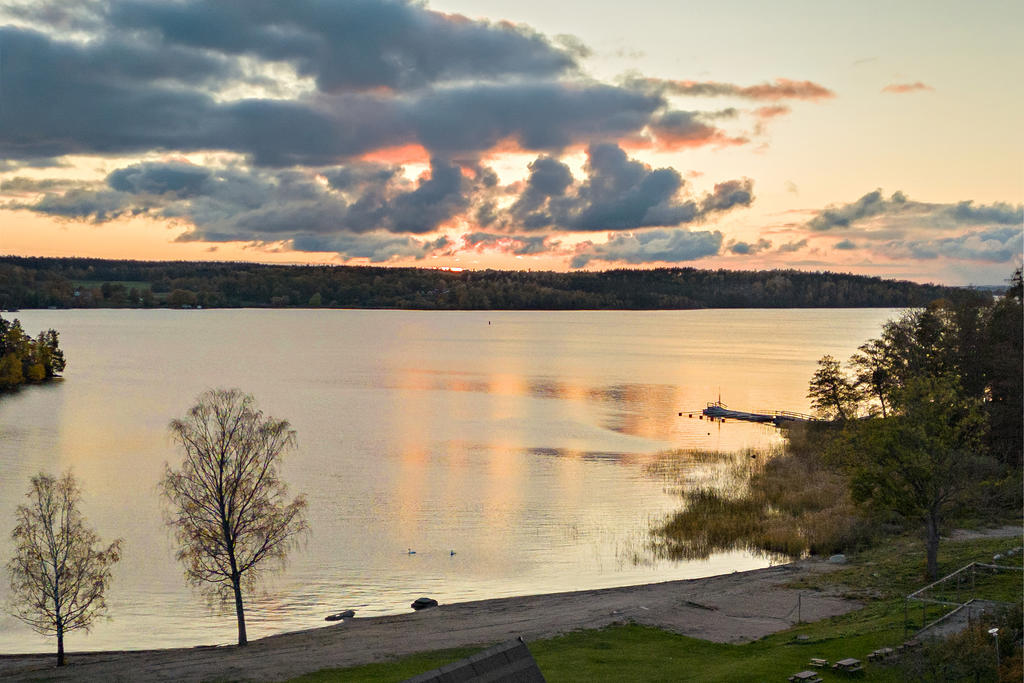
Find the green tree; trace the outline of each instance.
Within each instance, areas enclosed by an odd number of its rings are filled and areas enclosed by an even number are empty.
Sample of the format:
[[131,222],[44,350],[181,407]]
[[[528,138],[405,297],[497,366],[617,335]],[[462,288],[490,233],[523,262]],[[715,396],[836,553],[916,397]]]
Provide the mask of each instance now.
[[854,374],[855,387],[861,391],[864,396],[877,403],[882,417],[886,417],[889,400],[889,394],[892,389],[892,355],[890,350],[881,339],[873,339],[859,347],[858,352],[850,358],[850,364],[853,368]]
[[1024,286],[1021,269],[1017,269],[1013,275],[1010,286],[1003,297],[994,304],[988,325],[984,356],[985,374],[988,380],[988,401],[986,405],[990,418],[990,446],[995,456],[1005,463],[1019,469],[1024,465],[1024,380]]
[[112,567],[119,560],[121,540],[116,540],[105,549],[99,549],[100,540],[94,531],[87,527],[79,508],[81,493],[74,477],[68,472],[60,479],[41,473],[31,479],[31,487],[26,496],[30,502],[16,508],[16,525],[12,533],[15,548],[14,557],[6,564],[10,579],[12,613],[42,635],[56,635],[58,667],[65,664],[64,633],[78,629],[89,629],[94,620],[106,611],[105,594],[112,576]]
[[8,353],[0,357],[0,389],[5,388],[12,388],[16,387],[24,382],[24,377],[20,358],[14,353]]
[[888,418],[849,422],[832,452],[850,476],[851,493],[854,500],[881,514],[895,514],[910,522],[923,524],[926,533],[927,571],[932,580],[938,577],[937,555],[942,524],[949,514],[980,495],[986,475],[994,471],[994,461],[980,453],[986,425],[980,402],[963,394],[955,377],[923,376],[909,380],[906,386],[894,393],[893,412]]
[[830,355],[825,355],[818,362],[818,367],[810,382],[808,396],[814,409],[820,414],[830,419],[846,420],[856,415],[859,395],[856,389],[842,370],[839,362]]
[[177,557],[185,565],[185,575],[192,584],[226,600],[234,599],[240,647],[247,644],[242,592],[253,587],[263,571],[283,565],[290,550],[307,527],[304,517],[306,502],[302,495],[288,501],[286,485],[280,480],[278,470],[283,453],[295,446],[295,434],[287,421],[263,416],[252,396],[233,390],[210,390],[202,394],[184,419],[171,421],[171,433],[185,454],[179,470],[166,465],[161,487],[170,508],[168,519],[179,545]]

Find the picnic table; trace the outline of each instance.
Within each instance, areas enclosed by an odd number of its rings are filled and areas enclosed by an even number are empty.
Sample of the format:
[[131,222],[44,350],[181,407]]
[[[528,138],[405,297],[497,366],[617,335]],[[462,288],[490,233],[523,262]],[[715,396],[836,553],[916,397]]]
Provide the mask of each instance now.
[[828,666],[828,660],[821,658],[810,658],[810,666],[817,668],[823,668]]
[[909,651],[919,649],[922,645],[922,641],[915,639],[910,640],[906,641],[901,645],[897,649],[898,652]]
[[896,651],[890,647],[883,647],[872,652],[868,657],[868,661],[882,661],[890,659],[896,655]]
[[863,667],[861,661],[854,658],[847,658],[838,661],[832,666],[833,670],[846,673],[854,673],[863,671]]
[[788,680],[793,683],[822,683],[822,680],[816,671],[806,670],[797,673],[789,677]]

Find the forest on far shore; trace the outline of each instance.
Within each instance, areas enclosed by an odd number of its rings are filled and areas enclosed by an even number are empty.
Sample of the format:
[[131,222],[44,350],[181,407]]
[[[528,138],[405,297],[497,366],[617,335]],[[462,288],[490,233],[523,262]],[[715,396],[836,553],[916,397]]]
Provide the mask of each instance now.
[[521,310],[916,307],[941,299],[953,301],[990,300],[990,292],[831,272],[702,270],[693,268],[628,269],[589,272],[469,270],[459,271],[423,268],[267,265],[237,262],[156,262],[75,258],[7,257],[0,257],[0,309],[14,310],[19,308],[256,307],[390,308],[432,310]]

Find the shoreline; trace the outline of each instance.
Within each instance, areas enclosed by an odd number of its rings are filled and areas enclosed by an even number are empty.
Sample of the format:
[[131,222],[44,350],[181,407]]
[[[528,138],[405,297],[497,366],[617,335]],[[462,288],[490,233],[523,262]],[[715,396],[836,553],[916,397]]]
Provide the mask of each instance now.
[[67,666],[57,669],[54,653],[0,655],[0,678],[7,680],[49,680],[126,681],[130,680],[197,681],[216,679],[267,681],[285,679],[326,668],[348,667],[393,659],[418,652],[478,645],[483,646],[520,636],[528,641],[552,637],[574,630],[593,629],[630,621],[716,642],[733,643],[748,642],[795,625],[797,618],[795,607],[800,596],[803,621],[812,621],[852,611],[861,605],[831,592],[797,591],[783,585],[801,576],[837,569],[823,560],[803,560],[783,565],[714,576],[621,587],[454,603],[407,614],[347,619],[327,625],[254,639],[247,647],[206,645],[184,648],[67,653]]

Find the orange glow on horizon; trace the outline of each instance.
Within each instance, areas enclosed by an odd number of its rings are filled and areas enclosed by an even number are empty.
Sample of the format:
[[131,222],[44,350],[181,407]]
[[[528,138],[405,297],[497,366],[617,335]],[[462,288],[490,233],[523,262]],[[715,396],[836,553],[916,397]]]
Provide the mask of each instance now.
[[430,164],[430,153],[423,145],[416,143],[381,148],[364,154],[359,158],[364,161],[395,165],[418,164]]

